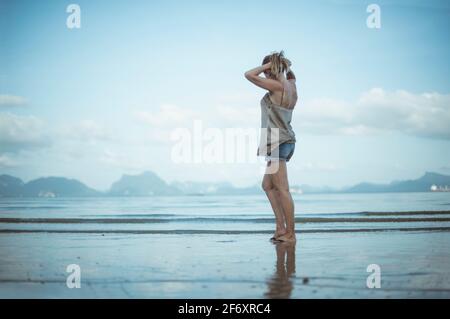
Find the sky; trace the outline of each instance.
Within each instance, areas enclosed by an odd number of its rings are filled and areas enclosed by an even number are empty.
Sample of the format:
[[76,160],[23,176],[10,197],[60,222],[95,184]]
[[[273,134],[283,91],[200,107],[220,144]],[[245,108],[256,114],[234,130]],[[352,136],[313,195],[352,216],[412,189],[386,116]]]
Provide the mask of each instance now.
[[[246,162],[214,162],[205,157],[201,161],[180,162],[174,159],[173,151],[180,142],[173,135],[182,127],[183,137],[190,134],[191,149],[223,148],[218,137],[229,128],[257,131],[260,125],[260,101],[266,91],[245,80],[244,72],[259,65],[265,55],[282,50],[292,62],[292,70],[296,73],[299,99],[295,108],[292,124],[297,140],[295,153],[288,165],[290,184],[342,187],[362,182],[387,183],[394,180],[415,179],[429,171],[450,175],[450,3],[446,1],[285,1],[281,4],[273,1],[44,1],[0,1],[0,173],[17,176],[26,182],[39,177],[60,176],[75,178],[96,189],[105,190],[123,174],[137,174],[150,169],[166,181],[228,181],[237,186],[261,184],[263,159],[256,162],[256,149],[252,143],[235,150],[251,155]],[[369,28],[367,8],[372,2],[380,7],[380,28]],[[80,7],[80,28],[68,28],[67,19],[72,13],[65,10],[73,3]],[[202,123],[200,141],[193,142],[195,123]]]

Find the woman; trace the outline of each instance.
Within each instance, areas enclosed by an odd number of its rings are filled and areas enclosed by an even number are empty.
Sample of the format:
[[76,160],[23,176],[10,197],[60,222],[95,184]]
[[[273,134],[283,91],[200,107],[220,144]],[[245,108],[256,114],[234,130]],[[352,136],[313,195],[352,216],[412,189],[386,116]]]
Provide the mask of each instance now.
[[[290,160],[294,152],[296,139],[290,123],[292,118],[292,113],[297,101],[296,79],[294,73],[290,70],[291,62],[284,57],[284,51],[273,53],[264,57],[262,65],[246,72],[245,77],[254,84],[268,91],[261,100],[261,123],[262,133],[257,155],[265,155],[267,163],[266,171],[261,185],[269,200],[276,219],[276,229],[274,235],[271,239],[277,241],[296,242],[295,234],[294,203],[290,194],[287,173],[286,162]],[[258,75],[264,71],[265,78]]]

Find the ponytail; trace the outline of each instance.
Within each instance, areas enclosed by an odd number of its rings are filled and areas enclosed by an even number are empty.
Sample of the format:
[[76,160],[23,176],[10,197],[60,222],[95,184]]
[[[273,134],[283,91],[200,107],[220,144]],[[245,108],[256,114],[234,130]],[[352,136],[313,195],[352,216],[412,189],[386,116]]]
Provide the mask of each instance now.
[[292,64],[288,59],[284,57],[284,52],[282,49],[279,53],[275,52],[265,57],[263,61],[263,65],[269,62],[272,62],[271,69],[271,73],[277,76],[281,73],[288,72],[290,71],[290,67]]

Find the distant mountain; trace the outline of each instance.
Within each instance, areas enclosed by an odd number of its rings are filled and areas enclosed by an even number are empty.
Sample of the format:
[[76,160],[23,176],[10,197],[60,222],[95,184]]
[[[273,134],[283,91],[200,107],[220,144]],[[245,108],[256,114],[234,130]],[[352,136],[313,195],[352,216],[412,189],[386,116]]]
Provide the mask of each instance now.
[[289,188],[291,188],[291,192],[296,193],[335,193],[340,192],[339,190],[328,186],[312,186],[305,184],[301,184],[303,185],[294,185]]
[[388,184],[383,184],[361,183],[343,190],[342,192],[352,193],[356,193],[391,192],[425,192],[430,191],[432,185],[450,185],[450,176],[440,174],[431,172],[426,172],[423,176],[418,179],[413,180],[399,181],[394,181]]
[[263,191],[260,185],[257,185],[245,187],[235,187],[228,183],[226,184],[219,185],[216,191],[216,194],[221,195],[246,195],[261,194],[264,192]]
[[24,185],[24,196],[28,197],[45,196],[52,197],[71,196],[79,197],[88,196],[102,196],[101,192],[95,190],[86,186],[86,185],[75,179],[70,179],[63,177],[44,177],[33,180],[29,182]]
[[[89,187],[77,180],[60,177],[43,177],[25,183],[20,179],[7,174],[0,175],[0,197],[40,197],[81,196],[146,196],[169,195],[244,195],[263,194],[260,184],[247,187],[236,187],[228,182],[211,183],[205,182],[174,182],[168,184],[154,173],[149,170],[137,175],[124,175],[117,181],[113,183],[109,191],[105,192],[100,192]],[[388,184],[362,183],[340,189],[335,189],[327,186],[317,187],[306,185],[291,186],[292,193],[366,193],[389,192],[429,192],[433,184],[441,187],[450,186],[450,176],[430,172],[426,172],[423,176],[415,180],[395,181]]]
[[385,192],[389,185],[381,184],[370,183],[366,182],[363,182],[342,190],[339,192],[350,193],[361,193],[380,192]]
[[82,183],[74,179],[70,179],[62,177],[44,177],[33,180],[27,183],[25,183],[21,180],[15,177],[8,175],[0,175],[0,197],[58,197],[63,196],[67,197],[74,196],[78,197],[93,196],[101,196],[101,193],[88,187]]
[[170,184],[171,186],[180,190],[183,194],[188,195],[198,195],[217,194],[218,190],[233,187],[231,183],[227,182],[221,182],[217,183],[211,182],[197,182],[189,181],[181,182],[175,181]]
[[169,185],[163,180],[154,173],[150,171],[146,171],[138,175],[124,175],[117,181],[113,183],[108,193],[109,196],[141,196],[164,195],[181,195],[184,193],[179,189]]
[[4,175],[0,175],[0,197],[15,197],[20,196],[23,192],[24,183],[21,179],[14,177],[10,175],[2,174]]

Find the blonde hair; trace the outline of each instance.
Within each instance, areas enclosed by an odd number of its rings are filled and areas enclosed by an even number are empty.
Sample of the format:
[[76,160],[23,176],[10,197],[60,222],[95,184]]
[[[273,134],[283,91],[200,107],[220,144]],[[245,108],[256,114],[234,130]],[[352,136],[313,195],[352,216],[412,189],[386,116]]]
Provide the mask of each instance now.
[[272,62],[271,69],[271,73],[276,76],[277,76],[281,73],[290,71],[290,66],[292,65],[291,61],[286,58],[285,58],[283,49],[279,53],[277,52],[273,52],[269,55],[265,56],[262,63],[263,65],[267,63]]

